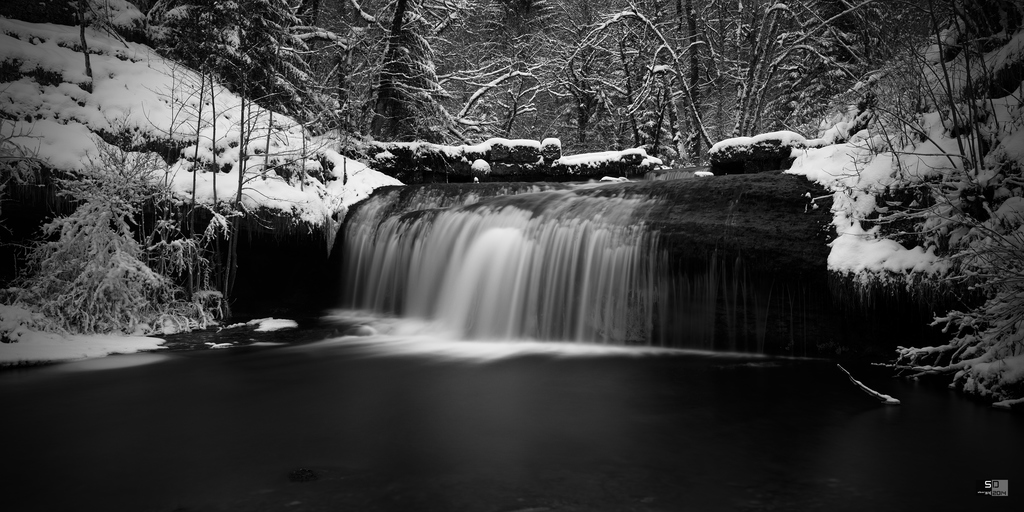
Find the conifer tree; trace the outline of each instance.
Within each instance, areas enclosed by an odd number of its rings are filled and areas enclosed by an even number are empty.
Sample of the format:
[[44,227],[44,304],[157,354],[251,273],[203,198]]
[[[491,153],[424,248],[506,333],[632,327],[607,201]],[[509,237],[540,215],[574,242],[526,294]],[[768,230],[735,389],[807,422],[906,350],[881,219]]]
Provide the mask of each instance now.
[[442,141],[452,132],[451,117],[438,100],[448,95],[438,83],[433,60],[433,49],[422,33],[426,30],[422,23],[424,18],[419,14],[420,2],[416,0],[397,0],[383,62],[378,81],[371,130],[373,136],[382,140],[415,140]]
[[208,70],[236,91],[244,89],[248,96],[263,106],[289,115],[305,122],[318,120],[319,113],[327,111],[324,99],[314,87],[309,67],[303,57],[307,45],[291,31],[301,23],[292,6],[285,0],[173,0],[160,6],[165,10],[155,16],[163,49],[171,56],[199,69]]

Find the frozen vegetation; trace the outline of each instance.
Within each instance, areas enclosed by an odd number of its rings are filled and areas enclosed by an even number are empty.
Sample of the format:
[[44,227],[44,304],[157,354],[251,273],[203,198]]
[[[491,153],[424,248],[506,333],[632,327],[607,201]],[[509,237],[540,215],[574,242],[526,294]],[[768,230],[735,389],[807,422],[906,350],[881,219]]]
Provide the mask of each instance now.
[[[209,248],[237,233],[239,217],[280,217],[293,226],[333,232],[350,205],[368,196],[376,187],[400,183],[336,152],[331,139],[313,136],[298,120],[262,107],[204,75],[157,54],[151,47],[126,41],[108,27],[133,27],[141,15],[129,2],[114,2],[106,22],[86,29],[91,77],[84,72],[80,27],[34,23],[0,17],[0,60],[8,71],[0,89],[0,141],[4,157],[5,182],[35,183],[40,169],[54,171],[62,194],[81,203],[69,216],[57,217],[42,227],[47,239],[29,252],[29,276],[0,291],[0,365],[78,358],[156,348],[161,340],[138,335],[172,333],[215,324],[223,291],[211,282]],[[136,225],[144,205],[155,205],[164,218],[154,226]],[[200,224],[187,226],[183,216],[202,210]],[[189,290],[177,284],[188,279]]]
[[1024,392],[1024,152],[1024,84],[1016,70],[1024,63],[1024,31],[979,34],[978,27],[959,19],[932,38],[933,43],[902,69],[895,65],[857,85],[851,94],[868,99],[822,128],[847,127],[870,111],[872,123],[840,144],[794,148],[791,173],[802,174],[834,191],[834,226],[837,236],[831,247],[828,268],[860,284],[866,294],[884,287],[933,288],[962,297],[964,308],[939,314],[934,323],[952,336],[948,344],[932,347],[900,347],[895,367],[912,375],[951,374],[953,386],[1002,406],[1018,403]]

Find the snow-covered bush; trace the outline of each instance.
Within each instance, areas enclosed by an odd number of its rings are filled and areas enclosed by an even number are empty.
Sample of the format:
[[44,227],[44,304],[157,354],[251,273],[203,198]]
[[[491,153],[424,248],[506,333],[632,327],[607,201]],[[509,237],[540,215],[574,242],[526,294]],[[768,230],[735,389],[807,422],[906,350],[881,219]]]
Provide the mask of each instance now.
[[983,305],[962,311],[954,310],[935,320],[935,324],[955,334],[949,343],[938,347],[899,347],[900,363],[910,365],[921,372],[932,373],[956,372],[952,385],[979,396],[998,401],[1024,398],[1024,198],[1018,195],[1005,200],[989,220],[982,222],[960,221],[967,230],[956,236],[960,239],[952,242],[955,247],[967,247],[952,257],[958,268],[948,279],[968,284],[986,298]]
[[[162,162],[153,154],[127,153],[98,141],[97,146],[102,148],[98,159],[91,162],[85,172],[60,179],[61,193],[79,203],[73,214],[55,218],[42,227],[43,239],[29,252],[29,274],[10,291],[15,305],[42,316],[38,322],[49,330],[71,333],[100,333],[171,332],[208,325],[214,319],[203,303],[185,300],[185,294],[167,275],[183,272],[191,243],[168,243],[159,230],[169,228],[167,218],[153,233],[145,233],[138,224],[143,206],[168,193],[163,183]],[[153,262],[160,263],[166,275],[150,267]]]

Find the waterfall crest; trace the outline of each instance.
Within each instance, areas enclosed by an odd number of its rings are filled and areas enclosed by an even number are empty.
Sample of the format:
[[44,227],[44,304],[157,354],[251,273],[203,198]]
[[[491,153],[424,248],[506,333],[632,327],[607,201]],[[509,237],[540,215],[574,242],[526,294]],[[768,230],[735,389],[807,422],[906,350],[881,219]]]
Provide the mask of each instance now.
[[432,320],[466,338],[567,340],[635,343],[651,339],[655,259],[647,256],[657,252],[656,241],[645,221],[653,200],[631,197],[591,197],[568,190],[553,190],[490,198],[471,197],[458,201],[424,199],[410,206],[406,199],[404,214],[397,208],[398,192],[375,196],[362,205],[348,222],[345,235],[346,306]]

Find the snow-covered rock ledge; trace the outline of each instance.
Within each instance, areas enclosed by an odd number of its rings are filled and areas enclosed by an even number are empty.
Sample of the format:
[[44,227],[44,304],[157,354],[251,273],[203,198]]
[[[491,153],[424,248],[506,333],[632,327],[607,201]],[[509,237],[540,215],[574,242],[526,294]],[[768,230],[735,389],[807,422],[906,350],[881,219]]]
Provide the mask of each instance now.
[[561,143],[556,137],[542,140],[492,138],[478,144],[449,146],[419,142],[373,142],[366,149],[371,167],[407,183],[489,181],[564,181],[586,179],[598,179],[604,176],[632,176],[641,174],[661,164],[661,160],[650,156],[641,148],[562,156]]
[[798,133],[784,130],[760,134],[748,137],[734,137],[717,142],[709,150],[709,159],[712,171],[716,174],[732,174],[771,171],[787,169],[800,154],[802,150],[821,148],[835,144],[841,144],[858,137],[863,138],[871,112],[866,110],[859,112],[855,112],[849,120],[837,122],[823,131],[818,138],[809,139]]

